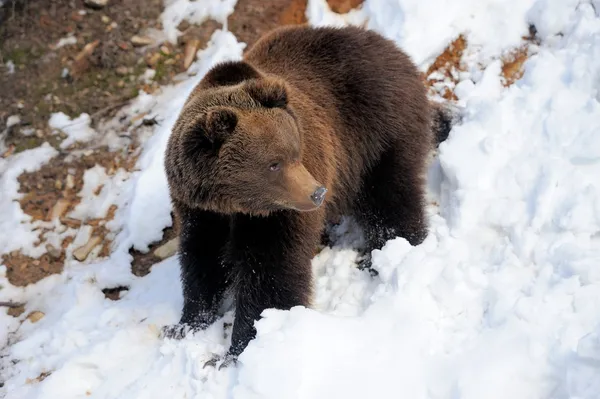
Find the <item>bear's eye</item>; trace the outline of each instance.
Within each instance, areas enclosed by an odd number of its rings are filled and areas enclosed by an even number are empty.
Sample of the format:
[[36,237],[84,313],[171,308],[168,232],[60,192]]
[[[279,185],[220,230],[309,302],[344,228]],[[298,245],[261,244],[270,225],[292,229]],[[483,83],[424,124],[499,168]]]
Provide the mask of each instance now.
[[278,171],[280,170],[281,166],[282,165],[278,162],[274,162],[269,166],[269,170],[273,172]]

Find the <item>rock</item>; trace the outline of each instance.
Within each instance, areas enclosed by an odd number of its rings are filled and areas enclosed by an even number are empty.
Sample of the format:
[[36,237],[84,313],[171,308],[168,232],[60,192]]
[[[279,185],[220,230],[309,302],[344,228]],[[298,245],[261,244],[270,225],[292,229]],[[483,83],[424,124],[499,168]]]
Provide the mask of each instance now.
[[27,317],[27,319],[30,320],[31,323],[35,323],[42,319],[45,315],[43,312],[39,311],[32,311]]
[[61,254],[61,251],[52,245],[48,243],[47,245],[46,243],[46,248],[47,252],[52,259],[56,259],[60,258]]
[[124,76],[128,74],[129,73],[129,69],[125,66],[118,66],[115,71],[117,75],[122,76]]
[[84,0],[84,4],[88,7],[94,9],[101,9],[107,5],[108,4],[108,0]]
[[183,69],[187,70],[194,61],[201,42],[197,39],[192,39],[186,42],[184,50]]
[[165,55],[169,55],[171,54],[171,50],[166,46],[164,45],[160,47],[160,51]]
[[68,200],[63,199],[59,199],[56,203],[51,210],[47,219],[50,221],[61,218],[64,214],[68,208],[69,204]]
[[161,259],[165,259],[169,257],[174,255],[177,251],[179,243],[179,239],[177,238],[173,238],[161,246],[157,248],[154,252],[154,255]]
[[130,40],[133,45],[138,47],[150,45],[154,43],[154,41],[152,38],[145,36],[136,35],[132,36]]
[[13,306],[9,306],[9,309],[7,310],[7,314],[13,317],[17,317],[24,313],[25,309],[25,305],[17,305]]
[[73,174],[68,174],[66,178],[66,188],[69,189],[73,189],[75,186],[75,180]]
[[83,262],[87,258],[89,254],[103,239],[99,236],[92,236],[86,244],[80,247],[73,251],[73,255],[78,261]]
[[161,54],[159,53],[153,53],[152,55],[148,56],[147,61],[148,66],[153,67],[157,64],[161,57]]
[[111,20],[108,16],[104,15],[101,16],[101,21],[106,24],[108,24],[112,21]]
[[90,67],[90,63],[89,58],[92,54],[97,46],[101,43],[98,39],[93,42],[86,44],[82,50],[75,56],[71,73],[75,77],[79,76],[83,73]]

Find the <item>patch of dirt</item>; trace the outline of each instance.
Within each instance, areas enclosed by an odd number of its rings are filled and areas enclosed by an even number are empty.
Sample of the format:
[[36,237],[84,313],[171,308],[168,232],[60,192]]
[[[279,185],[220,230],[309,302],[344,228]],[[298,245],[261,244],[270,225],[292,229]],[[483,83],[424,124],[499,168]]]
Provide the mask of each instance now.
[[120,299],[120,295],[122,291],[128,291],[130,287],[121,286],[117,286],[119,287],[110,288],[106,288],[102,290],[106,298],[111,300],[116,301]]
[[59,257],[54,258],[48,253],[44,254],[38,259],[33,258],[22,254],[18,251],[2,256],[2,262],[7,268],[7,278],[12,285],[22,287],[40,280],[50,275],[62,272],[64,261],[64,251],[61,252]]
[[326,0],[331,10],[339,14],[343,14],[347,13],[353,9],[359,8],[364,2],[364,0]]
[[518,47],[502,58],[502,75],[504,79],[503,83],[505,87],[509,87],[522,77],[524,73],[524,69],[523,65],[527,59],[531,56],[530,49],[531,44],[539,45],[540,42],[537,36],[537,31],[534,25],[529,25],[529,34],[522,39],[526,42],[522,46]]
[[42,372],[39,376],[33,379],[26,378],[26,384],[33,384],[38,383],[42,381],[50,375],[51,375],[51,372]]
[[[435,71],[438,77],[440,73],[444,80],[445,79],[449,79],[455,83],[457,82],[457,72],[465,69],[461,65],[462,56],[467,46],[467,41],[463,35],[459,35],[455,40],[451,42],[441,54],[435,60],[428,69],[424,76],[426,85],[431,87],[437,82],[441,80],[437,78],[432,78],[432,75]],[[453,91],[445,87],[440,95],[448,100],[457,100],[457,98],[453,92]]]
[[[133,148],[131,147],[126,151],[119,153],[110,152],[105,148],[90,150],[81,157],[66,161],[67,154],[57,156],[37,171],[25,173],[19,176],[20,192],[25,194],[18,202],[25,213],[31,216],[34,221],[49,221],[57,217],[62,227],[78,230],[84,225],[92,226],[91,239],[98,241],[97,245],[102,245],[98,257],[110,256],[111,241],[107,238],[109,231],[104,224],[114,218],[117,207],[112,205],[105,216],[99,219],[79,220],[65,216],[82,200],[78,195],[83,187],[83,176],[85,171],[97,165],[103,166],[108,176],[113,176],[119,168],[131,171],[135,163],[136,156],[132,154]],[[18,251],[2,255],[2,261],[7,267],[7,276],[12,285],[21,286],[36,282],[52,274],[62,272],[67,249],[73,240],[72,235],[62,239],[60,248],[55,248],[46,242],[46,235],[52,232],[43,228],[39,230],[39,245],[44,245],[47,252],[37,259],[24,255]],[[74,252],[75,257],[85,257],[96,245],[87,248],[76,248]]]
[[24,304],[9,302],[0,302],[0,307],[6,307],[7,309],[7,314],[10,316],[14,317],[18,317],[22,314],[23,314],[25,310],[25,306]]
[[[436,59],[428,69],[423,78],[427,86],[431,88],[441,81],[448,80],[454,85],[458,82],[459,72],[466,70],[461,61],[468,44],[464,35],[459,35]],[[506,88],[522,77],[524,72],[523,67],[524,62],[530,57],[531,53],[530,48],[532,44],[538,45],[540,43],[535,26],[530,25],[528,35],[523,37],[524,43],[504,56],[500,57],[502,61],[502,69],[503,83]],[[447,100],[457,100],[457,98],[450,88],[444,87],[441,95]]]
[[142,277],[150,273],[152,266],[157,263],[163,260],[163,259],[156,255],[155,251],[177,236],[177,232],[175,227],[170,227],[163,230],[163,238],[159,241],[149,246],[149,250],[147,253],[143,253],[132,248],[129,252],[133,257],[132,266],[132,273],[138,277]]
[[238,0],[235,6],[234,12],[228,17],[228,28],[235,35],[239,41],[244,41],[247,45],[246,49],[253,45],[262,35],[275,28],[281,26],[295,24],[303,24],[307,22],[305,11],[306,13],[307,0],[275,0],[269,1],[267,7],[264,0]]
[[[3,94],[0,98],[0,125],[4,124],[8,116],[18,114],[22,122],[12,130],[6,139],[7,147],[13,145],[15,152],[38,146],[46,139],[47,123],[50,113],[62,111],[74,118],[84,112],[94,115],[105,110],[110,111],[137,95],[140,89],[151,90],[151,85],[167,83],[178,69],[177,63],[182,56],[182,49],[166,46],[155,48],[134,46],[130,38],[149,28],[160,28],[158,18],[163,8],[163,0],[133,0],[111,1],[102,9],[92,9],[85,6],[83,0],[42,0],[32,1],[20,0],[2,7],[0,30],[0,90]],[[148,85],[139,79],[148,66],[155,70],[152,84]],[[19,133],[23,129],[33,129],[37,134],[25,137]],[[12,63],[14,71],[10,73],[6,63]],[[61,40],[64,46],[57,46]]]

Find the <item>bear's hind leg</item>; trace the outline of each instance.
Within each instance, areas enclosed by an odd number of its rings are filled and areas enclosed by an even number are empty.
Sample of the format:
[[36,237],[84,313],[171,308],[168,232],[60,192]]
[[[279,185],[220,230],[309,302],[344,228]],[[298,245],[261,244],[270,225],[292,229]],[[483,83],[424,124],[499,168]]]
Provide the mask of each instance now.
[[425,214],[425,160],[415,160],[409,163],[402,157],[400,145],[387,151],[382,157],[379,162],[367,175],[363,183],[355,211],[358,220],[364,230],[366,240],[365,257],[360,266],[370,268],[370,257],[372,249],[380,249],[389,240],[399,236],[405,238],[413,247],[419,244],[427,237],[427,222]]
[[174,203],[180,219],[180,238],[179,259],[184,301],[182,316],[178,324],[173,326],[167,326],[163,331],[164,335],[171,338],[181,338],[188,329],[194,330],[206,328],[217,319],[219,309],[225,292],[228,287],[230,269],[224,265],[222,257],[224,248],[229,238],[230,226],[230,220],[228,216],[206,211],[189,208],[182,204]]

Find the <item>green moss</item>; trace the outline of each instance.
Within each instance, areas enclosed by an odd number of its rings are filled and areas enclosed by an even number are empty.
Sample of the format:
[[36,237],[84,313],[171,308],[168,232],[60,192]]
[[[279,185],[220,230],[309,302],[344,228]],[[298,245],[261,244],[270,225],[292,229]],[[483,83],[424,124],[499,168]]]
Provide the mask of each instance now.
[[10,60],[16,65],[26,65],[33,61],[37,60],[41,55],[36,48],[31,48],[27,49],[21,48],[15,48],[6,52],[5,58],[6,60]]

